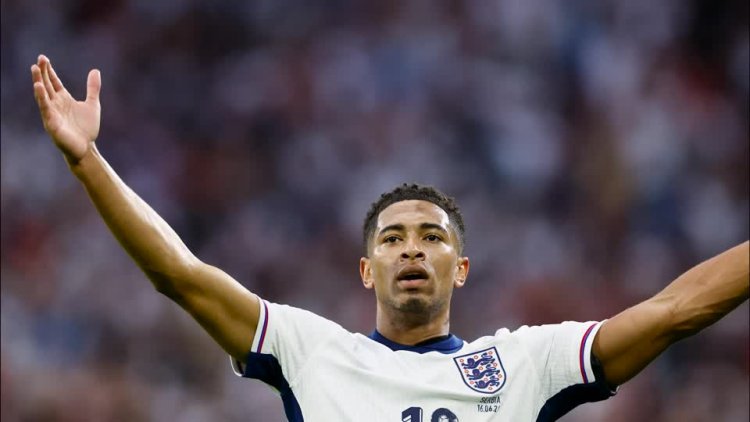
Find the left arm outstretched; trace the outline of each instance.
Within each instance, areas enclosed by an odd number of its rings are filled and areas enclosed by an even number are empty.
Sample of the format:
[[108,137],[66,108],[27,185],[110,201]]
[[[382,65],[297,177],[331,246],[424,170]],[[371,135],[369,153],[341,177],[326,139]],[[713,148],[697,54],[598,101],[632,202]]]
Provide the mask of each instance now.
[[746,241],[688,270],[655,296],[620,313],[603,324],[594,341],[593,352],[602,365],[607,383],[613,386],[620,385],[633,377],[674,342],[694,334],[717,321],[748,299],[750,292],[749,270],[750,250]]

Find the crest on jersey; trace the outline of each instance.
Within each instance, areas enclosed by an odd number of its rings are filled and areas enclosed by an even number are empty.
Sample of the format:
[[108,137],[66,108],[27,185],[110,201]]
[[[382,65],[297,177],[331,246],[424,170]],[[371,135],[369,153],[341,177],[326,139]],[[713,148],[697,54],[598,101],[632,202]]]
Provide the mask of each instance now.
[[491,347],[486,349],[453,358],[464,382],[469,388],[480,393],[491,394],[496,392],[504,386],[506,379],[506,373],[498,353],[495,347]]

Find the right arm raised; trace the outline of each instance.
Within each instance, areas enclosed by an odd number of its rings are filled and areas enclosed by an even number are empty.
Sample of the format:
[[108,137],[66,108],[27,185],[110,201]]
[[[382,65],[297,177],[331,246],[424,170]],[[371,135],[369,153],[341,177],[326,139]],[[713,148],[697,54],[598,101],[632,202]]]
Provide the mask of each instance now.
[[99,72],[93,69],[88,75],[86,101],[76,101],[63,86],[46,57],[40,56],[38,62],[31,69],[35,95],[45,128],[58,148],[62,151],[71,170],[82,183],[99,213],[118,241],[152,282],[156,290],[168,296],[193,316],[214,339],[233,357],[243,361],[250,349],[259,317],[259,299],[230,276],[219,269],[204,263],[194,256],[166,222],[122,181],[99,153],[94,142],[98,134],[100,114],[99,94],[101,83]]

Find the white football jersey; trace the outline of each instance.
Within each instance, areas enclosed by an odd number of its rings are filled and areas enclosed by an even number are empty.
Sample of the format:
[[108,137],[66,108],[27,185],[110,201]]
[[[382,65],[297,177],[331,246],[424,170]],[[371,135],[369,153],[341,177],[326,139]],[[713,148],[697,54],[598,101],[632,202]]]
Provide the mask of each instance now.
[[263,381],[279,391],[289,421],[465,422],[486,421],[546,421],[555,420],[578,404],[605,399],[613,394],[604,384],[599,367],[592,366],[591,349],[600,322],[565,322],[553,325],[524,326],[512,332],[505,328],[469,343],[451,335],[416,346],[405,346],[388,340],[376,331],[369,336],[350,332],[333,322],[307,311],[262,300],[258,327],[246,364],[232,360],[234,370],[238,375]]

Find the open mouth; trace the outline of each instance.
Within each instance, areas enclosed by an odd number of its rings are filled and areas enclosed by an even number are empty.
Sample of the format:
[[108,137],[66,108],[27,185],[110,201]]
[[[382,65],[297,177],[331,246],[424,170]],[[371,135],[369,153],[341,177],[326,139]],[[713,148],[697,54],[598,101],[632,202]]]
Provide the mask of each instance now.
[[397,275],[397,280],[401,286],[408,289],[412,288],[416,288],[427,282],[427,280],[429,277],[427,271],[420,267],[414,267],[410,268],[405,268],[400,271]]

